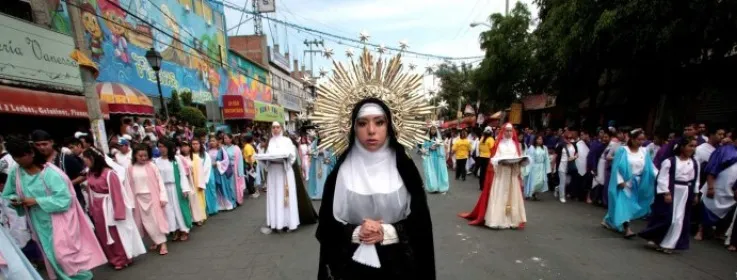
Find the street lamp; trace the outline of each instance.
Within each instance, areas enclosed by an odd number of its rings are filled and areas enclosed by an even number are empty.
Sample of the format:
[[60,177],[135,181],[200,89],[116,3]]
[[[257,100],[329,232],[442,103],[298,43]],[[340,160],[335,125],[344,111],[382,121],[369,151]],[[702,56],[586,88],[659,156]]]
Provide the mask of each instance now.
[[160,83],[159,70],[161,69],[162,57],[159,52],[157,52],[154,48],[150,48],[146,53],[145,56],[151,68],[155,71],[161,107],[164,108],[165,116],[168,120],[169,114],[168,109],[165,104],[161,87]]
[[480,25],[486,26],[490,28],[491,28],[493,27],[489,24],[484,22],[472,22],[471,24],[470,22],[470,27],[474,28],[475,27],[479,26]]

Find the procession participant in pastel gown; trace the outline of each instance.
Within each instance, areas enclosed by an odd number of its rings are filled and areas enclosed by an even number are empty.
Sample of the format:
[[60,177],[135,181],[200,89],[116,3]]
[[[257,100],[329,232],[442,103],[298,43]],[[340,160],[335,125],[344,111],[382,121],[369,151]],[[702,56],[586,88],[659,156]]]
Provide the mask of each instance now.
[[189,205],[191,210],[192,220],[197,226],[201,226],[207,218],[205,207],[201,202],[198,197],[201,193],[204,198],[204,189],[200,188],[199,179],[200,181],[200,174],[199,174],[201,166],[195,167],[193,160],[192,148],[190,143],[186,140],[181,142],[179,147],[180,157],[187,175],[188,181],[192,190],[189,194],[188,199]]
[[18,279],[39,280],[43,280],[43,279],[36,269],[26,257],[21,249],[16,242],[15,239],[8,231],[5,227],[0,227],[0,279]]
[[578,169],[575,161],[579,158],[578,149],[575,144],[575,140],[571,132],[565,132],[562,136],[562,141],[556,148],[556,152],[559,156],[557,159],[557,167],[559,179],[559,183],[557,190],[554,194],[554,196],[559,198],[560,203],[566,203],[566,197],[570,197],[570,191],[566,188],[576,189],[575,185],[576,181],[571,179],[574,175],[578,175]]
[[326,182],[323,202],[320,209],[320,219],[316,235],[320,245],[320,255],[318,279],[421,279],[436,280],[432,225],[425,192],[422,187],[422,179],[412,159],[408,156],[404,147],[398,141],[390,109],[380,99],[368,98],[357,103],[352,110],[348,148],[341,156]]
[[521,168],[529,163],[529,158],[525,158],[518,163],[507,163],[502,159],[518,158],[523,156],[517,136],[512,124],[508,123],[503,126],[502,137],[492,151],[491,165],[486,169],[487,173],[484,184],[484,188],[472,212],[459,214],[460,216],[469,220],[471,225],[484,225],[493,229],[524,228],[526,221],[526,214],[521,183]]
[[637,234],[648,241],[647,247],[665,253],[672,253],[673,249],[684,250],[689,249],[690,231],[690,221],[693,205],[698,205],[698,196],[699,168],[697,162],[693,157],[697,141],[691,138],[682,138],[676,146],[678,156],[667,159],[661,164],[661,169],[657,178],[657,194],[652,207],[652,214],[649,219],[647,228]]
[[217,198],[219,211],[229,211],[235,208],[236,204],[236,196],[232,187],[232,179],[234,170],[227,153],[224,149],[222,143],[224,135],[220,134],[218,138],[211,138],[208,152],[212,160],[216,194]]
[[72,183],[62,170],[47,162],[47,157],[34,148],[26,139],[12,137],[6,140],[6,148],[18,165],[11,170],[1,197],[9,200],[20,216],[28,215],[31,227],[33,239],[38,241],[43,252],[46,269],[50,279],[91,279],[93,275],[90,270],[108,262],[93,232],[91,223],[82,208],[76,196]]
[[306,131],[303,130],[299,138],[298,145],[298,149],[300,160],[303,164],[301,169],[303,178],[305,178],[305,181],[309,181],[310,177],[309,175],[310,169],[311,147],[312,142],[308,136]]
[[159,171],[165,187],[168,201],[164,208],[169,228],[168,232],[173,234],[173,241],[185,241],[189,239],[189,232],[193,222],[191,210],[189,204],[189,195],[191,192],[191,186],[186,175],[186,168],[181,157],[175,154],[176,150],[175,145],[169,138],[160,139],[158,146],[161,153],[161,157],[154,160]]
[[[294,172],[296,187],[297,201],[297,205],[299,216],[299,221],[300,225],[304,225],[313,224],[317,223],[317,213],[314,208],[312,204],[311,199],[307,191],[307,183],[302,177],[301,172]],[[292,165],[292,170],[301,170],[301,160],[297,156],[295,161]],[[293,143],[296,150],[298,146],[297,141],[293,138],[289,138]],[[295,149],[295,154],[297,152]]]
[[631,221],[644,217],[650,213],[650,207],[654,199],[655,191],[655,178],[657,171],[647,152],[641,144],[645,139],[642,129],[635,129],[630,132],[625,146],[618,147],[613,160],[611,174],[608,187],[608,211],[601,224],[606,228],[611,229],[624,234],[624,238],[630,238],[636,235],[631,228]]
[[331,170],[333,156],[329,148],[319,149],[319,145],[321,138],[318,136],[313,139],[311,146],[310,171],[310,177],[312,180],[307,180],[308,188],[308,194],[311,199],[316,200],[321,200],[325,181]]
[[226,154],[233,172],[227,172],[223,175],[227,177],[225,181],[229,182],[233,193],[236,199],[236,206],[243,204],[243,196],[244,198],[246,188],[244,162],[242,156],[242,152],[238,145],[233,144],[233,136],[227,133],[222,136],[222,149]]
[[478,157],[479,159],[477,164],[479,168],[479,190],[483,190],[483,186],[486,175],[486,171],[488,167],[489,161],[491,156],[491,152],[495,145],[495,140],[492,134],[492,130],[491,126],[487,126],[484,130],[483,135],[479,142],[478,149],[479,154]]
[[432,125],[428,131],[428,139],[426,139],[422,145],[423,163],[423,169],[425,177],[425,191],[432,193],[446,193],[449,189],[449,181],[447,167],[445,163],[445,152],[441,136],[436,126]]
[[135,197],[135,203],[134,216],[139,231],[147,233],[146,234],[154,242],[150,249],[153,250],[159,249],[159,254],[164,255],[168,254],[168,250],[166,242],[169,231],[169,226],[164,209],[169,202],[166,186],[165,186],[159,170],[155,164],[151,161],[151,156],[152,152],[149,146],[142,144],[134,146],[133,153],[133,161],[127,172],[127,180]]
[[[27,215],[19,216],[15,208],[11,205],[11,201],[0,196],[0,227],[4,227],[9,235],[14,239],[15,243],[32,263],[39,264],[44,261],[40,250],[36,242],[32,240],[30,231],[27,219]],[[2,137],[0,137],[0,150],[0,154],[6,154],[0,157],[0,194],[2,193],[8,178],[8,172],[17,166],[11,155],[3,151],[4,145]]]
[[215,190],[212,160],[201,143],[201,140],[194,138],[191,143],[192,149],[191,157],[193,164],[194,183],[197,203],[199,203],[199,207],[205,211],[206,215],[212,215],[218,212],[216,191]]
[[535,136],[533,144],[524,153],[530,157],[530,163],[527,167],[527,175],[524,180],[524,194],[526,199],[539,200],[537,194],[547,191],[548,185],[547,174],[552,173],[550,159],[547,147],[544,146],[542,134],[537,136]]
[[131,264],[133,258],[146,253],[146,249],[133,217],[133,209],[135,204],[131,190],[123,182],[115,171],[107,165],[103,152],[94,147],[90,147],[83,152],[82,157],[85,164],[89,169],[87,176],[87,189],[90,200],[89,213],[95,226],[95,233],[109,262],[118,270],[122,269]]
[[[718,237],[725,232],[724,225],[732,222],[737,205],[737,199],[735,190],[737,179],[737,144],[732,143],[722,146],[713,152],[704,170],[704,176],[707,176],[706,184],[701,188],[703,206],[702,223],[696,237],[703,238],[706,230],[710,230],[716,227],[715,235]],[[730,230],[726,231],[729,235]],[[733,246],[737,244],[732,243]]]
[[271,161],[259,161],[268,172],[267,179],[266,227],[262,228],[262,233],[269,234],[274,230],[281,230],[286,229],[290,231],[296,230],[300,223],[298,207],[298,201],[296,193],[297,187],[293,165],[296,160],[297,154],[297,148],[289,138],[283,135],[281,123],[276,122],[272,122],[272,136],[269,141],[265,154],[282,155],[287,155],[286,159],[278,159]]

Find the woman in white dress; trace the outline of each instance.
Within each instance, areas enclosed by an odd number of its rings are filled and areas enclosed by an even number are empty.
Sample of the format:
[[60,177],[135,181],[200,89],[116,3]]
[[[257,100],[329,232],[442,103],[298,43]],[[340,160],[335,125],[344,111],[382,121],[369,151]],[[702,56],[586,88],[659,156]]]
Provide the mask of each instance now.
[[[521,178],[521,169],[531,161],[523,154],[515,131],[512,124],[508,123],[503,126],[503,137],[492,151],[491,163],[485,172],[487,172],[484,188],[473,211],[469,213],[461,213],[460,216],[469,220],[471,225],[483,225],[495,229],[524,228],[526,221],[526,216]],[[510,163],[503,159],[522,158],[519,162]]]
[[296,230],[300,223],[297,200],[297,196],[295,176],[295,171],[292,167],[297,158],[297,148],[290,139],[283,135],[281,123],[276,122],[272,122],[272,136],[268,144],[265,154],[270,155],[286,155],[286,158],[282,158],[271,161],[261,161],[267,171],[267,202],[266,217],[267,227],[262,229],[263,233],[268,234],[275,230],[280,230],[287,229],[287,231]]
[[697,162],[693,157],[697,142],[696,139],[683,137],[675,148],[677,156],[672,157],[663,161],[657,179],[656,197],[652,207],[652,211],[647,228],[638,235],[647,240],[649,248],[668,254],[674,249],[685,250],[689,248],[690,230],[690,222],[692,205],[698,205],[698,196],[699,166]]
[[168,200],[165,187],[159,171],[155,164],[150,160],[151,156],[151,148],[145,145],[141,144],[135,147],[133,151],[133,161],[127,172],[128,181],[135,198],[135,204],[134,215],[139,231],[147,234],[154,244],[150,249],[155,250],[158,246],[160,255],[164,255],[168,254],[167,243],[168,224],[164,211],[165,205],[168,204]]
[[173,241],[185,241],[189,239],[189,232],[193,221],[188,199],[191,188],[188,178],[187,179],[185,166],[180,156],[175,155],[176,148],[173,142],[168,139],[162,139],[158,145],[162,157],[156,159],[155,163],[159,170],[167,193],[168,202],[165,207],[165,211],[169,228],[169,233],[174,233]]

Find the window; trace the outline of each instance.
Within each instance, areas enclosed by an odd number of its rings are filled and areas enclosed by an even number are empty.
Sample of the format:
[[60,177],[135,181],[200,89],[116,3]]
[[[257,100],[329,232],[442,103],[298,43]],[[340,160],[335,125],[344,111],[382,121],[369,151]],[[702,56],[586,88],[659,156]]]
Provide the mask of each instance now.
[[193,0],[194,2],[194,10],[197,15],[202,15],[203,13],[203,0]]
[[[212,16],[213,18],[212,10],[208,4],[202,3],[202,15],[206,23],[210,24],[214,23],[213,22]],[[199,0],[201,1],[203,0]]]
[[194,6],[192,0],[178,0],[180,4],[181,4],[184,9],[189,8],[190,12],[193,7]]
[[0,13],[6,14],[11,16],[25,20],[33,23],[33,12],[30,3],[25,1],[17,0],[10,0],[0,6]]

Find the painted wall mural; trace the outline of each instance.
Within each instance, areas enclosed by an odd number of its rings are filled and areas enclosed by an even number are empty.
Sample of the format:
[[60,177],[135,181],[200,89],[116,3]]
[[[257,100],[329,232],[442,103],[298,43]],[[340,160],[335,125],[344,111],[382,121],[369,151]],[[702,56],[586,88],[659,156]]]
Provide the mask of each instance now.
[[[170,97],[172,90],[192,92],[194,103],[203,103],[214,100],[220,100],[219,96],[225,93],[226,84],[221,82],[221,77],[226,77],[228,71],[220,64],[227,62],[227,43],[223,30],[224,26],[223,8],[220,4],[207,0],[86,0],[82,8],[82,15],[87,41],[92,52],[92,59],[99,63],[100,73],[97,81],[122,83],[133,87],[150,96],[158,96],[155,73],[150,67],[145,57],[146,51],[152,47],[161,53],[163,60],[162,67],[159,74],[164,97]],[[96,17],[96,13],[104,18]]]
[[267,103],[272,103],[272,96],[271,79],[268,70],[264,69],[232,52],[229,56],[229,64],[227,94],[236,95],[242,95],[251,100],[261,101]]

